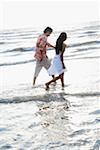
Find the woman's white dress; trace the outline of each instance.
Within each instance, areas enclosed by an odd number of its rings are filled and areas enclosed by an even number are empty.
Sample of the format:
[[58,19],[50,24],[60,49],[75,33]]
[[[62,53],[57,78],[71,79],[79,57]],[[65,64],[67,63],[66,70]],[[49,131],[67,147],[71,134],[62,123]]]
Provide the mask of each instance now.
[[60,56],[61,54],[56,55],[58,54],[56,54],[51,63],[51,65],[48,70],[48,72],[50,76],[53,75],[59,75],[63,73],[64,73],[65,68],[64,70]]

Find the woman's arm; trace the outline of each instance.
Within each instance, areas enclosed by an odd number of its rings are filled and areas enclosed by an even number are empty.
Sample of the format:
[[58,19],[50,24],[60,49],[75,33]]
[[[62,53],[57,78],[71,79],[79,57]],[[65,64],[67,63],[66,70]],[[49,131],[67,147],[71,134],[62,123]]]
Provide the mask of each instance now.
[[67,46],[66,44],[63,44],[61,54],[61,59],[63,66],[64,70],[65,69],[64,60],[63,61],[63,56],[65,49]]

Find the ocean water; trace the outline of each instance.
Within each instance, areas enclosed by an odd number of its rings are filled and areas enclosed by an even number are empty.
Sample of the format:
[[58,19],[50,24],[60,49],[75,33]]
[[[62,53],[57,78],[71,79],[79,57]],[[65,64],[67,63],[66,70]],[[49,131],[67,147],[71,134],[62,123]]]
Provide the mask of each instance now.
[[[33,88],[32,82],[34,71],[35,64],[34,55],[34,49],[35,43],[40,32],[33,29],[21,29],[0,31],[0,150],[68,150],[100,150],[100,22],[92,22],[87,24],[76,26],[70,29],[64,29],[64,31],[68,33],[68,39],[66,42],[69,46],[66,50],[64,55],[64,59],[67,70],[65,73],[65,87],[66,88],[62,89],[59,80],[56,85],[51,85],[49,91],[45,91],[45,87],[44,84],[51,79],[48,75],[45,69],[42,69],[37,79],[36,84]],[[57,38],[61,31],[58,30],[54,32],[48,40],[54,44]],[[49,58],[52,59],[55,53],[53,49],[48,49],[47,53]]]

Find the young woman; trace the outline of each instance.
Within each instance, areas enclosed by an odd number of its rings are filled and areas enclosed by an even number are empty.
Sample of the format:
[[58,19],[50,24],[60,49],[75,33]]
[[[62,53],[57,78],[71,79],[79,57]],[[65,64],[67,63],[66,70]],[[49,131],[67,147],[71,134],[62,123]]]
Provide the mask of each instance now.
[[59,75],[57,77],[53,77],[55,78],[50,81],[46,83],[45,82],[46,90],[50,89],[49,88],[49,85],[53,82],[54,82],[59,79],[61,80],[61,84],[63,88],[64,86],[64,73],[65,67],[63,59],[63,56],[65,49],[67,46],[64,42],[67,38],[67,34],[64,32],[62,32],[58,38],[56,42],[56,48],[55,46],[56,52],[56,54],[49,69],[48,70],[49,75]]

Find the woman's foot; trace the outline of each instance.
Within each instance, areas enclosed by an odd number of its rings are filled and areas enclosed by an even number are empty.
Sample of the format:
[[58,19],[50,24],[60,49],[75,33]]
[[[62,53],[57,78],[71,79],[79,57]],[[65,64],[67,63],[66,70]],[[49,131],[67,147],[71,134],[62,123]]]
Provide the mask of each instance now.
[[48,90],[49,88],[49,86],[47,82],[45,85],[46,86],[45,90]]

